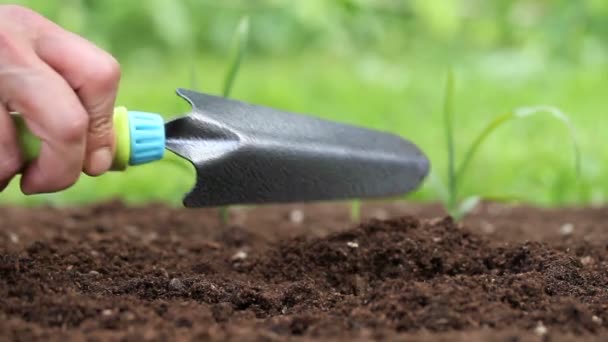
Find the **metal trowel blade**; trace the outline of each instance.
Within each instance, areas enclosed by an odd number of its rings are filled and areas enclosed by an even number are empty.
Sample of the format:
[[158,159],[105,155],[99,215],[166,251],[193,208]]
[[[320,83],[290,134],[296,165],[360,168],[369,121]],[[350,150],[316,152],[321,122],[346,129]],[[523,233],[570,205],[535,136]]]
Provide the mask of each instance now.
[[328,121],[305,115],[286,112],[182,89],[176,92],[193,106],[189,114],[166,123],[167,148],[192,162],[197,172],[196,185],[183,201],[186,207],[202,207],[235,204],[247,204],[301,202],[357,198],[386,197],[408,193],[418,187],[429,171],[429,161],[414,144],[395,135]]

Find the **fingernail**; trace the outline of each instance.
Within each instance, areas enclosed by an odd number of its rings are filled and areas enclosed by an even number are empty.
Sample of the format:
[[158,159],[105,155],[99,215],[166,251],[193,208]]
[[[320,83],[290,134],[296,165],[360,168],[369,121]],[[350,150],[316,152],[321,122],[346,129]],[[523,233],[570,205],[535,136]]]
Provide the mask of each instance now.
[[112,154],[110,148],[104,147],[99,149],[92,152],[87,162],[87,173],[92,176],[96,176],[108,171],[111,166],[112,160]]

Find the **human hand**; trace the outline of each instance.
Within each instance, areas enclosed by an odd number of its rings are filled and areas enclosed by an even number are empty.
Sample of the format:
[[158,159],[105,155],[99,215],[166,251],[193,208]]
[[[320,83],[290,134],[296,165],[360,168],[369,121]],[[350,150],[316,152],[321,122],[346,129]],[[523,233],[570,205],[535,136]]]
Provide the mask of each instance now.
[[[92,176],[97,176],[107,171],[111,167],[115,147],[112,116],[120,75],[120,66],[112,56],[76,34],[67,31],[31,10],[17,5],[0,5],[0,190],[4,189],[15,175],[22,173],[21,188],[24,193],[29,194],[59,191],[73,185],[78,179],[82,171]],[[42,142],[39,156],[26,166],[18,142],[16,129],[9,113],[14,111],[21,114],[31,132],[39,138]]]

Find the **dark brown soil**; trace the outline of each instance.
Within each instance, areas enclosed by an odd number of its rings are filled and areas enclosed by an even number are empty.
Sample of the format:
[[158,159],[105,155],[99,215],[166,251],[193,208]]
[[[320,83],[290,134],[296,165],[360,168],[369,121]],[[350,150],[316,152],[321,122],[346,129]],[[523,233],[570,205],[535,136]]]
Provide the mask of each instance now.
[[160,205],[129,209],[117,202],[79,209],[0,208],[0,340],[160,340],[281,340],[285,339],[443,341],[543,341],[608,340],[608,210],[599,208],[547,210],[489,204],[482,206],[461,225],[446,218],[437,206],[418,206],[401,203],[364,205],[363,225],[349,223],[348,208],[340,204],[297,205],[234,209],[229,227],[219,224],[216,210],[171,209]]

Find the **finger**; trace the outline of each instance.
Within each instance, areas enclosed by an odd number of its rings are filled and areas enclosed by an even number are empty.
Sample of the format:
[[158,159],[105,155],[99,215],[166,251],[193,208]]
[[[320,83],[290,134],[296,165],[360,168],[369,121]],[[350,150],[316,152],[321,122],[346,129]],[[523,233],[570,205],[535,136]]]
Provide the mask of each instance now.
[[19,148],[15,126],[5,106],[0,103],[0,191],[4,190],[13,177],[19,173],[23,165],[23,161],[21,152]]
[[3,102],[9,107],[21,113],[29,130],[42,141],[39,156],[26,167],[21,182],[22,191],[27,194],[60,191],[75,183],[81,173],[85,152],[85,144],[88,120],[87,114],[75,93],[63,78],[40,60],[30,58],[27,64],[4,66],[0,64],[0,93],[3,97]]
[[113,57],[86,40],[74,34],[55,26],[54,29],[45,30],[37,40],[36,49],[38,56],[60,74],[76,92],[89,116],[89,120],[87,140],[87,152],[84,169],[87,174],[94,176],[101,174],[108,170],[112,163],[115,141],[112,123],[112,118],[120,75],[119,65]]

